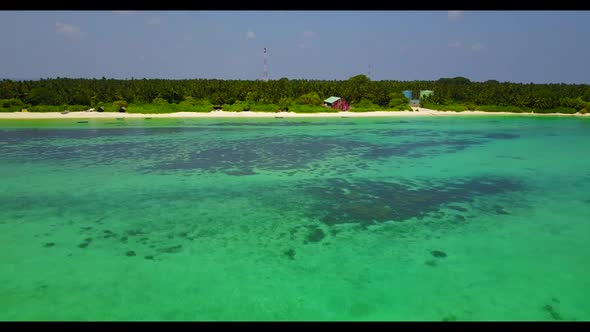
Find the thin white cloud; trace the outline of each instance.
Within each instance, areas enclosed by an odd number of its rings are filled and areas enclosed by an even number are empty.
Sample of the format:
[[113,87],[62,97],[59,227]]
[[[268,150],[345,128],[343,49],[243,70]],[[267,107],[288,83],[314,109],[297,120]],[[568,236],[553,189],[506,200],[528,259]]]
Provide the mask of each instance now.
[[158,25],[162,22],[161,21],[160,17],[156,16],[152,17],[151,17],[147,20],[147,24],[150,25]]
[[453,48],[460,48],[462,45],[462,43],[458,41],[454,41],[456,42],[449,43],[448,46],[448,47]]
[[317,36],[317,32],[311,30],[307,30],[303,32],[303,38],[312,38],[316,36]]
[[464,15],[464,12],[462,11],[448,11],[448,20],[451,21],[458,21],[462,19]]
[[249,39],[255,39],[256,37],[256,36],[255,32],[254,32],[250,30],[249,29],[246,35],[246,38]]
[[307,45],[310,40],[318,35],[318,33],[314,31],[310,30],[304,30],[302,34],[300,40],[297,44],[298,47],[303,49],[307,47]]
[[64,35],[68,37],[81,37],[82,33],[79,26],[64,23],[60,22],[56,22],[56,32]]
[[480,51],[484,49],[485,48],[484,44],[480,42],[478,42],[474,43],[471,47],[471,49],[474,51]]

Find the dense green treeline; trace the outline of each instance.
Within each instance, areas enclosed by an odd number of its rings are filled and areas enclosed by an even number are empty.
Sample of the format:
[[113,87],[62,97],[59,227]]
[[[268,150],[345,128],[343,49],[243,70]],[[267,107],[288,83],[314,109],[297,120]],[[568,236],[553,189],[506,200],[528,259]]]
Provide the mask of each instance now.
[[25,107],[32,111],[60,111],[66,108],[71,111],[80,110],[91,107],[103,106],[108,111],[117,110],[119,106],[128,106],[130,111],[151,107],[154,112],[193,111],[211,111],[214,105],[224,105],[223,109],[227,111],[248,109],[262,111],[274,111],[278,109],[287,109],[304,112],[326,111],[321,105],[323,99],[332,96],[342,97],[351,103],[353,111],[388,110],[407,110],[407,100],[400,92],[404,90],[411,90],[416,98],[421,90],[434,90],[434,95],[421,101],[422,106],[430,108],[455,111],[472,110],[528,112],[544,112],[553,111],[567,113],[584,112],[590,108],[590,86],[585,84],[528,84],[492,81],[474,82],[462,77],[441,79],[434,81],[372,81],[362,74],[343,81],[291,80],[284,78],[267,82],[259,81],[201,79],[181,80],[145,79],[118,80],[112,79],[78,79],[60,78],[31,81],[0,80],[0,111],[18,111]]

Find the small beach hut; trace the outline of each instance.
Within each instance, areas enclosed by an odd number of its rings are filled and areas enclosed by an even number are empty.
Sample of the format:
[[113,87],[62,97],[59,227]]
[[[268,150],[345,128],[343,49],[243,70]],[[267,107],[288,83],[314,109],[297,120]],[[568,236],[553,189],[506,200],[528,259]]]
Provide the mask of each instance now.
[[348,111],[350,106],[349,105],[347,101],[339,97],[333,96],[332,96],[323,101],[325,106],[344,111]]
[[331,96],[325,100],[324,101],[325,106],[332,107],[333,107],[333,105],[336,101],[340,100],[340,97]]

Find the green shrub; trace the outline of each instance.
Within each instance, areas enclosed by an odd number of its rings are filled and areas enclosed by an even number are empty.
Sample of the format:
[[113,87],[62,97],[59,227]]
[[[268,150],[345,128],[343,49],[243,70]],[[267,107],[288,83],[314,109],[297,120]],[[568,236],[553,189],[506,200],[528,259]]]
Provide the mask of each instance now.
[[27,108],[26,107],[20,106],[10,106],[12,107],[3,108],[5,107],[0,107],[0,112],[20,112],[23,108]]
[[176,104],[176,107],[173,107],[179,112],[191,112],[194,107],[193,106],[191,102],[192,101],[186,101],[186,100]]
[[285,110],[291,107],[292,104],[293,106],[293,100],[289,98],[281,98],[278,103],[278,105],[281,110]]
[[401,92],[393,92],[388,94],[389,101],[388,106],[389,109],[395,109],[399,107],[404,105],[408,105],[409,101],[409,99]]
[[67,105],[63,108],[71,112],[81,112],[90,109],[90,107],[86,105]]
[[442,111],[448,111],[461,112],[467,110],[467,109],[464,105],[458,104],[449,104],[445,105],[435,104],[429,104],[425,103],[422,107],[424,108]]
[[527,110],[528,109],[518,107],[516,106],[509,106],[489,105],[481,105],[476,107],[476,110],[488,112],[510,112],[517,113],[526,112]]
[[214,104],[210,101],[206,99],[196,99],[191,97],[187,97],[186,100],[183,101],[178,104],[183,104],[195,106],[203,106],[201,105],[207,106],[212,105]]
[[156,114],[160,114],[173,113],[177,112],[177,104],[171,104],[165,103],[167,104],[129,104],[127,108],[127,112],[130,113]]
[[389,107],[385,109],[382,110],[384,111],[413,111],[412,107],[410,105],[406,104],[402,104],[395,107]]
[[587,114],[587,110],[585,108],[579,111],[581,112],[579,113],[583,114]]
[[255,105],[253,111],[260,112],[276,112],[279,110],[279,106],[274,104],[267,104],[263,105]]
[[118,100],[114,102],[113,103],[113,108],[114,106],[117,110],[117,111],[122,107],[128,107],[128,102],[124,100]]
[[255,105],[253,101],[237,101],[233,104],[229,105],[224,105],[223,107],[223,111],[234,112],[240,112],[246,110],[250,110],[252,111]]
[[28,110],[30,112],[61,112],[65,109],[64,105],[37,105],[35,106],[29,107]]
[[21,108],[25,106],[25,103],[19,99],[15,98],[10,98],[12,99],[0,99],[0,108],[4,108],[19,107]]
[[298,104],[293,104],[289,110],[290,111],[297,113],[336,113],[340,111],[338,110],[323,106],[304,105]]
[[160,105],[164,105],[169,103],[168,102],[166,99],[159,97],[152,99],[152,104]]
[[566,108],[573,108],[579,111],[579,110],[583,109],[586,105],[586,104],[585,100],[584,102],[581,97],[577,97],[579,98],[561,98],[559,101],[560,106],[562,106]]
[[382,109],[380,106],[375,104],[371,101],[367,99],[362,99],[361,101],[354,104],[350,109],[350,111],[355,112],[361,112],[378,111]]
[[213,104],[206,100],[190,100],[192,101],[186,100],[188,101],[179,102],[181,103],[177,104],[176,109],[179,112],[209,112],[213,110]]
[[306,105],[319,106],[323,103],[317,92],[311,92],[301,96],[297,99],[297,103],[302,105]]

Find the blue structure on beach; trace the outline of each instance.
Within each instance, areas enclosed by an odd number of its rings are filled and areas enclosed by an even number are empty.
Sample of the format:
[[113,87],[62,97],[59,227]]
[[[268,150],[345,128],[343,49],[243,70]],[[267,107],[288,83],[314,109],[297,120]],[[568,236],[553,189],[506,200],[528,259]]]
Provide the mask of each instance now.
[[405,97],[410,100],[412,99],[412,91],[410,90],[406,90],[402,92]]

